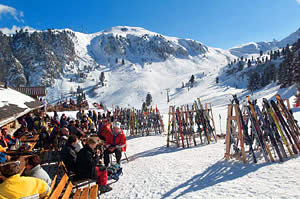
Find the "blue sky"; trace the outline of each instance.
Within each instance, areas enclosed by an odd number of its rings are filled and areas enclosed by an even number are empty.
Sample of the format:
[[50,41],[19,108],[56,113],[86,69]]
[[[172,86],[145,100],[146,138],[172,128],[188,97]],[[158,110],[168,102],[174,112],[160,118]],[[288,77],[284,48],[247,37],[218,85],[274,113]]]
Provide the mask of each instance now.
[[6,27],[10,28],[14,25],[19,27],[28,26],[37,29],[60,28],[70,28],[76,31],[83,31],[93,33],[114,26],[124,25],[133,26],[139,26],[149,30],[170,36],[174,36],[182,38],[191,38],[202,42],[207,45],[226,49],[234,46],[252,41],[269,41],[275,38],[279,40],[300,28],[300,0],[154,0],[150,1],[140,0],[55,0],[48,1],[38,0],[0,0],[0,28]]

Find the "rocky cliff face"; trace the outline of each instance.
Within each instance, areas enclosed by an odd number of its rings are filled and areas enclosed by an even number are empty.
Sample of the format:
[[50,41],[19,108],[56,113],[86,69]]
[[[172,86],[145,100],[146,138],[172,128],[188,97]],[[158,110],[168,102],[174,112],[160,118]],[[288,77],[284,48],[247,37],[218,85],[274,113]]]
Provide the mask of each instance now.
[[91,44],[89,46],[89,50],[93,57],[101,64],[108,64],[113,61],[116,61],[111,59],[120,58],[125,59],[133,63],[138,63],[142,65],[146,62],[157,62],[164,61],[169,58],[175,57],[178,58],[187,59],[191,56],[196,56],[207,52],[207,47],[199,42],[193,40],[172,38],[148,31],[144,29],[136,27],[115,27],[110,30],[102,32],[91,40]]
[[6,82],[12,86],[19,86],[23,85],[35,86],[39,85],[50,86],[56,78],[59,78],[62,74],[63,67],[71,62],[75,60],[75,54],[74,45],[71,38],[74,37],[74,33],[67,31],[60,31],[50,30],[42,32],[37,32],[29,33],[22,30],[13,35],[5,35],[0,32],[0,46],[1,44],[0,53],[0,81]]

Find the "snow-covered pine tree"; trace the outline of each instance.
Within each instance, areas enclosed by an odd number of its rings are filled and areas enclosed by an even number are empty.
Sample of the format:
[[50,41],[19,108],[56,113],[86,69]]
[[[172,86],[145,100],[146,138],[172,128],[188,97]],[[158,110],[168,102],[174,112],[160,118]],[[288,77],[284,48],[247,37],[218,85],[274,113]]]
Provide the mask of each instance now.
[[244,65],[243,61],[239,61],[238,64],[238,71],[242,71],[244,67]]
[[192,75],[189,81],[191,85],[190,87],[194,87],[193,86],[195,79],[194,75]]
[[104,82],[105,78],[104,72],[101,72],[99,78],[101,85],[104,86]]
[[258,72],[254,72],[250,74],[248,81],[248,90],[253,91],[259,88],[260,88],[260,74],[259,76]]
[[152,95],[149,93],[151,92],[149,92],[146,97],[146,105],[149,106],[151,105],[152,101]]
[[247,65],[249,68],[251,66],[251,62],[249,58],[248,60]]

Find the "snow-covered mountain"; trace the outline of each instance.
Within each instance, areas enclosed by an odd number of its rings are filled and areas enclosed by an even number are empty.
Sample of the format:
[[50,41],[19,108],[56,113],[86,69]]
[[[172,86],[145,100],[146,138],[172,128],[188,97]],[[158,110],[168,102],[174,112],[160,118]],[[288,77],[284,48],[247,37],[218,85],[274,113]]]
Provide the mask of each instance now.
[[[120,26],[92,34],[86,34],[67,30],[53,30],[33,32],[22,31],[10,36],[1,33],[0,42],[7,44],[0,52],[2,57],[0,66],[4,69],[0,77],[0,81],[6,81],[12,85],[26,85],[30,86],[43,85],[49,86],[49,97],[51,101],[65,96],[79,86],[83,88],[91,100],[123,105],[134,104],[141,104],[148,92],[152,94],[154,101],[165,97],[165,89],[170,88],[175,93],[182,92],[182,83],[187,83],[193,74],[196,78],[196,83],[210,74],[215,73],[222,67],[235,58],[228,51],[209,47],[195,40],[170,37],[149,31],[139,27]],[[97,83],[101,72],[105,72],[106,82],[104,88]]]
[[248,43],[238,46],[234,47],[228,50],[232,53],[232,54],[239,57],[244,56],[244,57],[248,57],[249,55],[258,54],[262,51],[264,52],[272,50],[277,50],[280,48],[286,47],[287,44],[291,45],[297,41],[299,38],[300,40],[300,27],[297,31],[291,34],[285,38],[279,41],[274,40],[270,42],[252,42]]
[[153,62],[161,62],[166,60],[169,58],[179,58],[186,59],[206,53],[209,49],[198,41],[168,37],[137,27],[115,27],[108,30],[105,30],[98,34],[92,39],[88,48],[98,63],[107,65],[116,60],[114,59],[125,59],[133,63],[138,63],[142,65]]
[[[93,34],[86,34],[75,32],[72,39],[77,57],[77,67],[66,65],[63,78],[57,80],[53,88],[48,91],[54,99],[64,95],[70,91],[70,88],[74,89],[79,86],[85,89],[90,100],[101,101],[105,103],[116,104],[123,106],[134,105],[141,105],[147,93],[150,92],[154,100],[154,104],[158,104],[166,100],[166,89],[170,88],[174,96],[185,92],[186,87],[182,89],[182,82],[187,83],[193,74],[196,78],[196,85],[207,76],[212,74],[216,75],[219,69],[235,58],[228,51],[212,48],[193,40],[165,36],[137,27],[119,26]],[[96,84],[101,72],[105,72],[106,82],[106,86],[102,87]],[[78,78],[77,74],[81,71],[85,71],[86,76],[85,80]],[[71,79],[75,81],[68,81]]]
[[[153,104],[167,109],[169,104],[184,104],[193,102],[196,96],[220,106],[228,103],[228,99],[232,93],[239,93],[244,92],[245,86],[238,85],[234,86],[228,83],[216,84],[216,77],[223,77],[224,68],[230,62],[237,58],[230,51],[209,47],[198,41],[165,36],[139,27],[118,26],[110,29],[91,34],[76,32],[68,29],[31,32],[24,31],[12,36],[0,34],[0,42],[5,48],[0,48],[0,65],[2,69],[0,73],[0,81],[6,81],[12,85],[48,85],[48,101],[53,102],[67,97],[79,86],[85,91],[90,102],[103,102],[109,105],[131,106],[140,107],[148,92],[152,94]],[[99,76],[103,71],[105,75],[104,87],[99,84]],[[189,88],[188,83],[192,75],[196,76],[193,88]],[[170,103],[166,104],[166,89],[170,89]],[[269,49],[272,44],[266,44],[264,48]],[[298,38],[297,33],[289,38]],[[255,48],[263,48],[254,43]]]

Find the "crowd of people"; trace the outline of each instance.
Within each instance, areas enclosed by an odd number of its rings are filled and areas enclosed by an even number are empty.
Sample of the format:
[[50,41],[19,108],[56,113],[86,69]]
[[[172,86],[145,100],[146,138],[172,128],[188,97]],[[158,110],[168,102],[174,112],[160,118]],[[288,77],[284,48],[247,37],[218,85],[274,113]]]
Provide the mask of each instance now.
[[[55,151],[59,155],[59,159],[64,162],[68,173],[73,175],[75,179],[91,179],[96,181],[99,185],[99,190],[103,193],[113,189],[107,185],[107,168],[110,164],[110,154],[115,153],[116,164],[119,168],[122,155],[122,151],[126,151],[126,137],[122,129],[120,121],[114,121],[109,112],[106,114],[100,114],[100,112],[80,110],[76,115],[76,119],[72,119],[63,114],[59,117],[55,111],[53,118],[44,112],[40,112],[35,117],[32,112],[17,120],[22,126],[11,136],[6,128],[2,128],[0,132],[0,175],[3,181],[0,185],[0,198],[11,198],[30,197],[35,195],[43,198],[48,196],[51,179],[47,173],[41,166],[41,159],[39,155],[32,155],[25,159],[26,165],[25,170],[20,177],[20,165],[13,156],[6,155],[6,151],[13,149],[26,150],[26,143],[21,144],[19,140],[23,135],[30,136],[39,135],[38,141],[35,147],[41,149]],[[23,184],[29,184],[20,188]],[[15,190],[18,190],[17,194]]]

